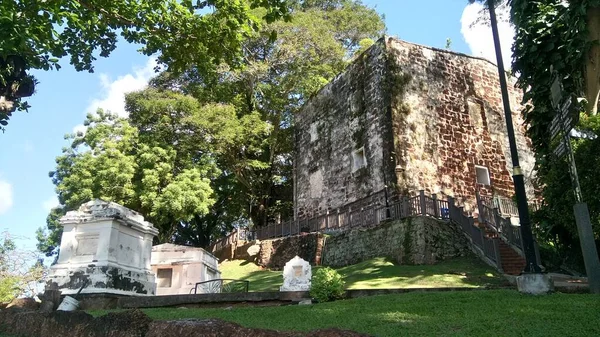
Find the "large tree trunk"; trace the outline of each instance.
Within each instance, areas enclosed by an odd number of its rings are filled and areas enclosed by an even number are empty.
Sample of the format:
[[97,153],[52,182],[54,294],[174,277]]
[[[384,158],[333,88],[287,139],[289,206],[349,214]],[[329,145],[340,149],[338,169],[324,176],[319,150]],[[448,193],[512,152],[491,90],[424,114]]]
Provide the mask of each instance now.
[[588,53],[586,63],[585,74],[586,98],[588,102],[586,109],[590,115],[595,115],[598,111],[598,103],[600,99],[600,6],[587,8],[588,41],[592,42],[592,46]]

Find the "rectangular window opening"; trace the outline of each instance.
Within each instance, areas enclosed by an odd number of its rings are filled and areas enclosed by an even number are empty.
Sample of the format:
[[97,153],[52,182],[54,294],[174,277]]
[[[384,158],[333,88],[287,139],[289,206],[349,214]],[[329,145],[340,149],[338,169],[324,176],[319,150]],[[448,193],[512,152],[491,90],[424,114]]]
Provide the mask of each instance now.
[[365,155],[364,146],[360,148],[355,150],[352,154],[353,162],[352,171],[354,172],[362,168],[367,166],[366,158]]
[[489,171],[487,167],[479,166],[475,165],[476,175],[476,181],[478,184],[487,185],[491,185],[490,180]]
[[157,269],[157,286],[161,288],[170,288],[172,284],[172,268],[165,268],[163,269]]

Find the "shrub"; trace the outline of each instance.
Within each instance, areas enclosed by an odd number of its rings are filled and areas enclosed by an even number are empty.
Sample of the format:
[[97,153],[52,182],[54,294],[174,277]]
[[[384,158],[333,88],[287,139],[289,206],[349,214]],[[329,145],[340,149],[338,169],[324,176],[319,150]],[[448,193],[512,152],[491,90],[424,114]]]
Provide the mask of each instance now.
[[343,298],[345,292],[344,289],[344,282],[341,275],[333,269],[328,267],[324,267],[317,270],[313,276],[311,282],[310,296],[319,302],[325,302]]

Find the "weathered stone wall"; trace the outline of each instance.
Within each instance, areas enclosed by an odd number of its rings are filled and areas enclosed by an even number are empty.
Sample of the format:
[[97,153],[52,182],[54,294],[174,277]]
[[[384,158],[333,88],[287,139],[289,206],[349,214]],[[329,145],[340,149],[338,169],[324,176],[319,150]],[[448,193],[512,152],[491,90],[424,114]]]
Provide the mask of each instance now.
[[67,312],[59,311],[46,314],[33,311],[3,310],[0,314],[0,335],[9,335],[35,337],[52,337],[59,336],[82,337],[169,337],[192,336],[242,336],[265,337],[301,337],[305,336],[318,337],[363,337],[367,335],[350,331],[331,328],[304,332],[286,331],[246,328],[237,324],[215,319],[189,319],[174,321],[159,320],[154,321],[140,310],[134,310],[109,313],[98,318],[82,311]]
[[[468,209],[474,207],[475,191],[479,190],[484,195],[498,194],[509,197],[513,195],[512,168],[497,69],[494,64],[486,60],[452,52],[413,44],[385,36],[370,48],[307,103],[296,117],[296,183],[295,204],[298,217],[318,213],[347,204],[381,190],[385,184],[395,185],[400,193],[410,193],[423,189],[430,193],[440,193],[453,196]],[[529,194],[533,192],[530,182],[533,175],[534,158],[520,113],[521,94],[511,86],[510,97],[521,167],[525,176]],[[475,165],[489,169],[490,186],[477,185]],[[353,152],[364,145],[366,168],[354,170]]]
[[[385,101],[385,75],[385,45],[380,42],[364,53],[341,74],[339,75],[306,104],[301,113],[296,116],[296,181],[295,206],[299,217],[337,208],[367,196],[384,188],[383,170],[384,146],[385,138],[382,132],[387,126],[391,131],[387,110],[390,103]],[[354,163],[353,152],[363,148],[366,166],[359,169]],[[388,136],[387,141],[392,141]]]
[[282,270],[286,263],[297,255],[314,265],[320,264],[321,257],[321,253],[323,246],[323,235],[319,233],[306,234],[276,239],[249,241],[237,241],[232,244],[229,244],[214,252],[220,262],[227,260],[245,260],[266,268],[277,270]]
[[260,249],[257,260],[257,264],[264,267],[275,270],[282,270],[286,263],[297,255],[313,265],[320,264],[320,259],[319,246],[322,246],[323,235],[318,232],[309,234],[269,240],[264,240],[260,242]]
[[401,264],[432,264],[450,258],[464,256],[470,252],[467,240],[461,230],[451,223],[439,221],[428,217],[414,217],[402,220],[389,222],[376,227],[364,229],[355,229],[326,237],[323,255],[322,264],[327,266],[340,267],[355,264],[376,257],[389,257]]
[[[423,189],[431,193],[439,193],[466,198],[463,202],[472,203],[476,188],[488,195],[495,193],[506,196],[513,195],[512,166],[497,69],[496,65],[485,60],[443,50],[416,45],[389,38],[386,41],[390,59],[388,70],[394,79],[391,87],[392,95],[392,115],[395,146],[397,182],[400,191]],[[534,159],[520,113],[521,94],[510,85],[510,102],[521,164],[526,178],[530,182],[533,172]],[[486,167],[489,171],[491,186],[477,185],[475,165]]]

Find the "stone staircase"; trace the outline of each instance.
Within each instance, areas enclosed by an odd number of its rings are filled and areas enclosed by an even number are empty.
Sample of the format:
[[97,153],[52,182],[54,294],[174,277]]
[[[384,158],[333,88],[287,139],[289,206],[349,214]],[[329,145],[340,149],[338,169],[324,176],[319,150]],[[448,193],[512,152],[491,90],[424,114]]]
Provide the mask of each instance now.
[[526,264],[525,259],[510,246],[501,239],[500,239],[499,244],[501,260],[501,265],[502,269],[505,274],[514,275],[519,275],[523,270]]
[[504,274],[513,275],[519,275],[523,270],[526,264],[525,258],[521,256],[519,252],[518,252],[505,242],[497,232],[481,223],[477,220],[474,221],[475,226],[479,227],[484,233],[485,237],[496,240],[498,240],[499,245],[500,257],[500,266]]

